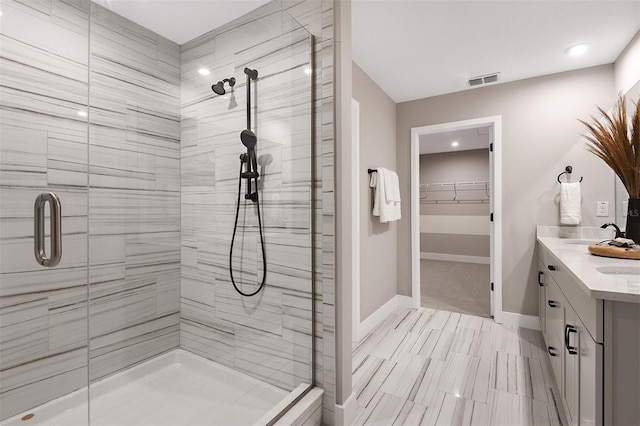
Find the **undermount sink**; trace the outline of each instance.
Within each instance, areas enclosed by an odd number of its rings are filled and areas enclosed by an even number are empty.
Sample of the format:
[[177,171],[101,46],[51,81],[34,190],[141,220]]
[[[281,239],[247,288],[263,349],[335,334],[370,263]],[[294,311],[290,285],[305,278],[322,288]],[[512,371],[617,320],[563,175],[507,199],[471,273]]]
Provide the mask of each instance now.
[[588,239],[562,239],[561,241],[565,244],[585,245],[589,245],[596,244],[604,240]]
[[621,276],[632,278],[640,279],[640,266],[601,266],[596,268],[597,271],[603,274],[610,275]]

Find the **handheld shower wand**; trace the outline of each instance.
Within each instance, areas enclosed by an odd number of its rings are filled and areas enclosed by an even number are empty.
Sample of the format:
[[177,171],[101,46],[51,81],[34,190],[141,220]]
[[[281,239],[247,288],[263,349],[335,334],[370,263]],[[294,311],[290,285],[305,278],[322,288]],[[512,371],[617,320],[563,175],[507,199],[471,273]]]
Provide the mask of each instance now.
[[[249,199],[254,202],[257,202],[257,178],[259,177],[255,147],[257,143],[257,138],[255,134],[251,129],[251,81],[257,79],[258,75],[257,70],[252,70],[246,67],[243,72],[247,75],[246,82],[246,98],[247,128],[241,132],[240,138],[243,145],[247,148],[247,152],[240,156],[241,163],[246,164],[245,171],[241,173],[241,178],[247,179],[246,184],[246,188],[245,199]],[[252,191],[252,178],[255,183],[255,192]]]
[[[247,77],[246,82],[246,92],[247,128],[241,132],[240,137],[242,143],[248,150],[240,155],[240,169],[238,185],[238,195],[235,220],[230,249],[229,262],[229,268],[231,281],[236,291],[243,296],[248,297],[258,294],[264,286],[266,281],[267,266],[264,242],[259,198],[258,193],[258,177],[259,177],[256,151],[257,139],[255,134],[251,129],[251,81],[257,79],[258,75],[257,70],[253,70],[246,68],[243,70]],[[260,239],[260,244],[262,253],[263,273],[262,280],[258,288],[254,292],[247,293],[238,288],[233,275],[233,251],[238,221],[240,205],[240,196],[242,183],[242,179],[246,179],[246,191],[244,196],[245,200],[251,200],[256,206]]]

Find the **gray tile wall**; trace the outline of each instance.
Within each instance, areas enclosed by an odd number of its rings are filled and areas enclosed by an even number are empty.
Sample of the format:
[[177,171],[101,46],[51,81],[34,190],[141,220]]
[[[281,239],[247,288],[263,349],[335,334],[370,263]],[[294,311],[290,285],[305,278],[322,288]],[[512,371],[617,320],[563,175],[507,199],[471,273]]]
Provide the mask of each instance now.
[[[182,240],[181,347],[290,391],[302,383],[311,383],[312,284],[311,137],[311,36],[273,2],[235,21],[182,45],[182,138],[181,161],[182,185]],[[252,83],[253,129],[258,137],[258,163],[261,176],[259,191],[267,261],[266,286],[255,297],[242,297],[233,289],[229,272],[229,256],[238,193],[239,155],[246,150],[240,140],[240,131],[246,128],[246,89],[245,66],[257,70],[260,78]],[[242,197],[233,257],[235,283],[245,292],[255,291],[263,276],[262,254],[255,205]],[[224,96],[213,94],[212,83],[232,76],[237,79],[236,86]],[[197,72],[202,67],[211,70],[211,75],[203,76]]]
[[89,273],[90,277],[89,330],[91,338],[89,367],[91,380],[96,380],[179,346],[180,272],[180,46],[96,4],[91,3],[91,55],[89,87],[90,123],[89,146]]
[[89,199],[90,349],[90,379],[96,380],[179,346],[180,238],[180,49],[178,45],[92,2],[90,29],[90,70]]

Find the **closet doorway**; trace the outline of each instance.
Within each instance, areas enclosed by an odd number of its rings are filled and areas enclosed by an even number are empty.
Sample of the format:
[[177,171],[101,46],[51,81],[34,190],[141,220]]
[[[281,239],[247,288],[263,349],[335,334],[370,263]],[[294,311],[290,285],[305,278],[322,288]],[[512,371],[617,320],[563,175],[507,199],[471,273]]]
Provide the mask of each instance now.
[[501,313],[500,226],[500,117],[486,118],[412,128],[412,192],[411,196],[412,230],[412,285],[415,304],[425,307],[487,317],[494,316],[499,323]]

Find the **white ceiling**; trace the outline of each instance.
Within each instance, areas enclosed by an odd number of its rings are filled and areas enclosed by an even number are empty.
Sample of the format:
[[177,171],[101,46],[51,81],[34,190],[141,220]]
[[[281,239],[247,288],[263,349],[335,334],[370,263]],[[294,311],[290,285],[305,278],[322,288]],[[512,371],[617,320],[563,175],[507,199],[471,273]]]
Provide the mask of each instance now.
[[[352,13],[353,59],[394,101],[401,102],[470,89],[466,82],[471,77],[500,72],[500,83],[599,65],[612,63],[640,28],[640,0],[615,1],[611,0],[563,1],[554,0],[532,1],[515,0],[507,1],[474,0],[468,1],[352,0]],[[564,53],[567,48],[578,43],[590,43],[589,51],[581,57],[570,57]]]
[[126,18],[178,44],[182,44],[231,21],[269,2],[269,0],[91,0]]
[[[481,127],[476,128],[425,135],[419,136],[419,150],[420,154],[428,154],[446,152],[450,152],[481,149],[488,149],[490,141],[489,133],[490,127]],[[455,148],[450,144],[455,140],[460,144]]]
[[[401,102],[470,89],[466,81],[472,77],[499,72],[501,83],[614,62],[622,50],[640,28],[640,0],[505,0],[501,1],[487,0],[462,1],[456,0],[352,0],[353,59],[394,101]],[[270,0],[92,0],[127,18],[179,44],[183,43],[239,17],[264,4]],[[590,43],[590,50],[582,57],[571,57],[565,54],[566,48],[579,43]]]

